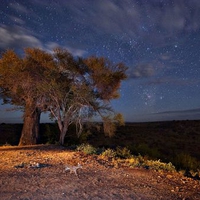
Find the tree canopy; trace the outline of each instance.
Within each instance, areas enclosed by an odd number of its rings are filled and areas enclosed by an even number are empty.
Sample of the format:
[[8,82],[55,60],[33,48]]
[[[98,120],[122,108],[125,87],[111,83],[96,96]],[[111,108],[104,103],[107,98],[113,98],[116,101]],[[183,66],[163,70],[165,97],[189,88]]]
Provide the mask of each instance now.
[[25,54],[22,58],[10,50],[6,51],[2,56],[0,60],[0,83],[1,93],[5,103],[10,103],[24,108],[24,124],[19,145],[34,144],[38,142],[39,136],[39,123],[41,111],[50,111],[51,117],[55,118],[58,124],[60,131],[60,143],[64,144],[64,138],[70,124],[74,122],[77,126],[78,134],[80,134],[83,121],[97,114],[106,122],[116,119],[114,114],[111,118],[111,113],[114,113],[110,105],[110,100],[120,97],[118,91],[119,90],[121,81],[126,78],[126,66],[121,63],[114,64],[106,58],[93,56],[88,58],[75,58],[67,50],[58,48],[54,49],[53,53],[48,53],[39,49],[31,48],[26,48]]

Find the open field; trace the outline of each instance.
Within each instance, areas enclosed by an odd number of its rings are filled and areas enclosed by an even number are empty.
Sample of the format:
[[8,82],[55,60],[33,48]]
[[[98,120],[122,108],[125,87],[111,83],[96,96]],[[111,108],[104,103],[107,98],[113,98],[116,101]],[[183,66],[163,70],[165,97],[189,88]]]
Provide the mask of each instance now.
[[[108,159],[95,155],[87,155],[81,152],[77,152],[71,151],[65,148],[54,145],[35,145],[37,146],[16,147],[18,146],[6,147],[0,147],[0,192],[1,200],[14,200],[18,199],[29,200],[53,200],[57,199],[62,200],[91,199],[91,200],[102,199],[113,199],[117,200],[124,199],[131,200],[135,199],[154,200],[171,200],[186,199],[191,200],[200,199],[200,182],[184,176],[175,172],[156,171],[142,168],[131,168],[121,165],[116,166]],[[65,165],[68,164],[74,166],[78,163],[82,164],[82,169],[77,170],[78,176],[65,170]]]
[[[177,168],[187,168],[187,167],[195,169],[199,167],[200,157],[200,121],[176,121],[164,122],[142,123],[126,123],[126,125],[118,128],[115,136],[111,138],[107,137],[100,131],[94,127],[84,131],[84,132],[80,138],[77,138],[72,129],[65,139],[66,145],[76,145],[82,143],[89,143],[96,147],[109,147],[114,148],[118,146],[126,147],[131,150],[132,153],[136,155],[139,154],[155,159],[160,159],[165,162],[171,162],[177,166]],[[0,144],[8,143],[12,145],[17,145],[20,135],[22,125],[18,124],[0,124]],[[41,143],[48,143],[55,142],[58,137],[59,132],[55,124],[41,124]]]

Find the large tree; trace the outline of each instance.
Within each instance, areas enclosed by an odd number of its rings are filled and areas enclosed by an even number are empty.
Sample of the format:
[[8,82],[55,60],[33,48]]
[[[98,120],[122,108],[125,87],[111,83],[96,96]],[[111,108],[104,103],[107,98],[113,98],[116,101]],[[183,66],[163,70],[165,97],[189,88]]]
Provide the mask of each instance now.
[[39,139],[39,124],[41,112],[43,108],[43,103],[44,97],[42,93],[38,89],[41,84],[43,84],[45,77],[53,67],[53,57],[49,54],[42,51],[38,49],[33,49],[27,48],[25,50],[25,54],[23,58],[20,57],[11,50],[6,51],[2,56],[0,60],[0,83],[1,93],[5,102],[18,106],[23,109],[24,113],[23,119],[24,121],[22,132],[20,140],[19,145],[29,145],[36,144]]
[[127,68],[121,63],[115,64],[104,58],[90,57],[86,59],[74,58],[67,50],[57,49],[54,52],[54,57],[59,73],[56,77],[54,76],[46,87],[43,87],[45,95],[47,99],[46,105],[51,113],[52,117],[56,118],[60,131],[60,144],[64,144],[64,139],[67,131],[70,124],[75,123],[78,130],[77,133],[80,134],[83,122],[95,115],[99,115],[105,123],[104,122],[105,128],[104,129],[109,134],[112,132],[110,128],[114,126],[108,126],[113,120],[117,121],[121,115],[115,115],[110,105],[110,100],[114,99],[119,97],[118,89],[119,89],[121,81],[126,78],[125,72]]
[[39,125],[40,115],[42,111],[50,111],[52,117],[56,118],[60,132],[60,144],[64,144],[64,138],[70,124],[75,123],[79,134],[80,134],[83,121],[97,114],[102,118],[105,123],[105,130],[110,134],[111,130],[113,126],[108,126],[113,119],[117,120],[110,105],[110,100],[114,99],[119,97],[118,91],[122,80],[126,78],[125,72],[127,68],[121,63],[115,64],[104,58],[90,57],[86,59],[78,58],[74,58],[67,50],[59,49],[55,49],[53,53],[48,53],[38,49],[31,49],[29,48],[25,50],[25,54],[22,59],[12,51],[6,51],[3,55],[0,61],[0,87],[5,101],[15,105],[20,106],[24,109],[24,123],[19,145],[26,145],[37,144],[39,137]]

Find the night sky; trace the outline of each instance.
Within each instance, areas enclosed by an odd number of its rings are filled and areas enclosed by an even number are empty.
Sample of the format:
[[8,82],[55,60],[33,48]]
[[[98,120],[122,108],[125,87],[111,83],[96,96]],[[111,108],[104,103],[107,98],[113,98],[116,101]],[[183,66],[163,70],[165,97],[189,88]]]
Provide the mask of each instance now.
[[[67,49],[75,56],[79,56],[86,57],[91,55],[102,56],[106,57],[115,62],[122,62],[129,67],[127,73],[128,79],[122,83],[120,91],[121,95],[120,99],[112,101],[112,105],[116,111],[123,113],[126,121],[132,122],[136,122],[172,120],[200,119],[200,0],[54,0],[3,0],[0,4],[0,51],[10,48],[21,54],[24,47],[38,47],[44,50],[51,52],[52,48],[59,46]],[[0,107],[0,122],[17,122],[22,121],[22,113],[16,112],[6,112],[5,110],[12,107],[8,105]],[[42,121],[47,120],[44,115]]]

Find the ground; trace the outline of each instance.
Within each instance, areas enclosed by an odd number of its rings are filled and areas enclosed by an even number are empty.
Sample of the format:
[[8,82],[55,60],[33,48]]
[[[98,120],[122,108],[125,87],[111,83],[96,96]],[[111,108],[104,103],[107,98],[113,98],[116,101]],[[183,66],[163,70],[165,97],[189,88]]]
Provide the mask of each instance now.
[[[0,200],[14,200],[18,199],[25,200],[64,200],[89,199],[93,200],[104,199],[124,199],[128,200],[132,199],[157,200],[161,199],[166,200],[184,199],[185,200],[200,199],[200,181],[185,177],[179,173],[161,172],[140,168],[130,168],[123,166],[114,166],[110,161],[98,156],[86,155],[80,152],[70,151],[63,147],[48,145],[36,145],[38,146],[16,147],[0,147]],[[65,165],[77,166],[79,162],[83,168],[77,170],[78,176],[65,170]]]

